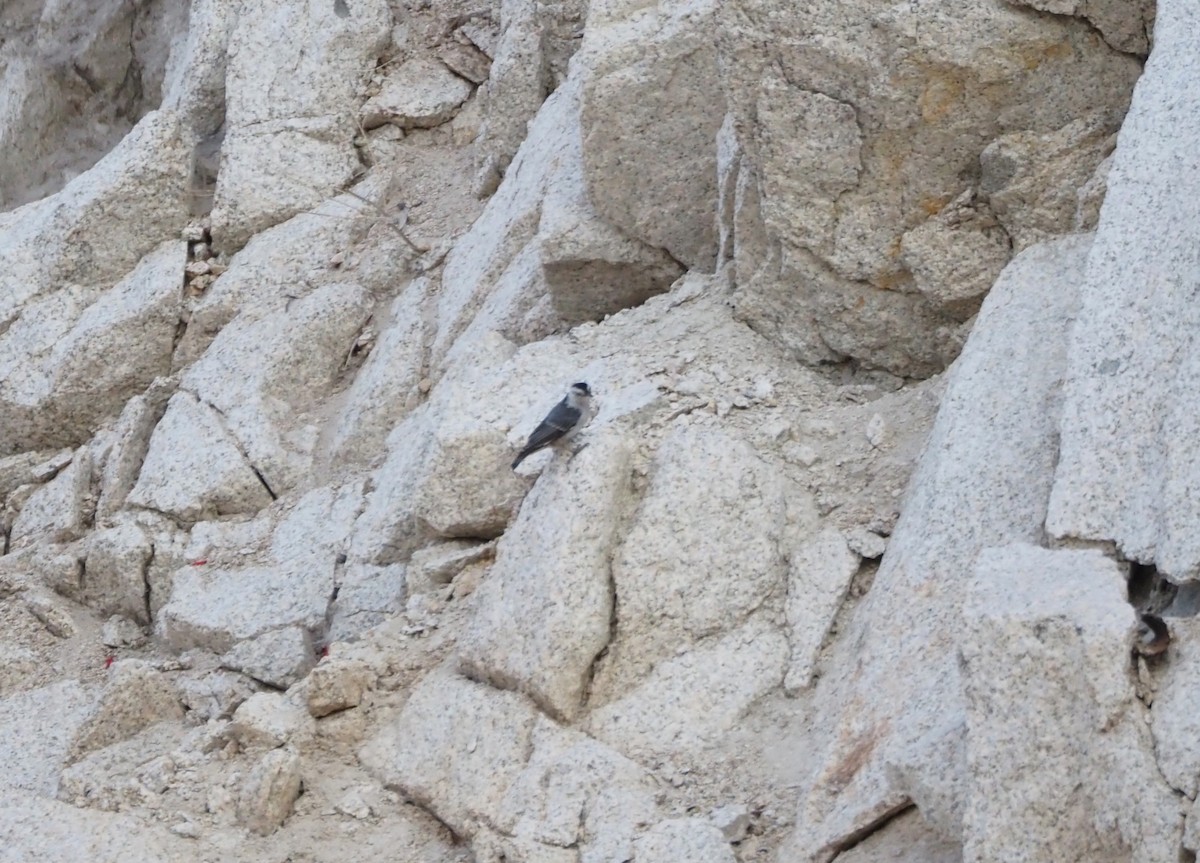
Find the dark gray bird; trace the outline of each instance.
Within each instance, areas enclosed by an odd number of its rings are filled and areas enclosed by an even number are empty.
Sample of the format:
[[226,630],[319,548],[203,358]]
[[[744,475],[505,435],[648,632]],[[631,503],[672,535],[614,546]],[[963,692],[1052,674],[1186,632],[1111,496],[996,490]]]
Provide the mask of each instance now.
[[512,469],[516,469],[522,461],[530,455],[568,436],[579,424],[589,403],[591,392],[587,383],[579,382],[571,385],[563,399],[551,409],[545,418],[530,435],[525,445],[512,464]]

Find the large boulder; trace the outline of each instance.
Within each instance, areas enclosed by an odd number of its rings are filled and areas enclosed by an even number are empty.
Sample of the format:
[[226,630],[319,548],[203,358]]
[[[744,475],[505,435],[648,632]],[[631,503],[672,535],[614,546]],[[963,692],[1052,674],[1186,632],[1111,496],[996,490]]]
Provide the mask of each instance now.
[[[824,747],[788,849],[799,859],[828,860],[850,838],[879,823],[919,793],[934,800],[956,800],[964,764],[943,759],[966,719],[956,650],[963,593],[958,584],[982,548],[1017,541],[1040,542],[1057,452],[1057,398],[1067,363],[1065,336],[1074,317],[1091,236],[1084,235],[1028,248],[1010,263],[986,300],[969,343],[953,369],[939,413],[874,583],[838,643],[843,646],[829,662],[819,694],[820,729],[813,744]],[[931,823],[955,823],[956,817],[927,805],[922,812]]]
[[76,445],[88,437],[98,423],[118,413],[126,400],[167,370],[179,312],[183,243],[171,242],[186,217],[187,151],[178,118],[164,111],[147,115],[110,155],[54,196],[0,216],[0,434],[0,455],[46,445]]
[[717,133],[727,112],[720,82],[717,40],[719,3],[709,0],[677,0],[650,8],[618,3],[595,3],[575,65],[582,82],[582,146],[585,183],[600,215],[624,234],[666,251],[689,269],[711,271],[716,261]]
[[1181,845],[1183,818],[1176,793],[1159,770],[1145,706],[1138,700],[1129,672],[1130,645],[1137,619],[1125,596],[1125,582],[1118,564],[1097,551],[1046,550],[1027,545],[1014,545],[982,552],[968,587],[962,636],[963,685],[967,708],[966,760],[969,773],[964,816],[964,860],[1023,860],[1048,863],[1068,858],[1108,861],[1174,859]]
[[588,187],[581,127],[581,87],[572,79],[551,96],[532,121],[528,138],[517,154],[503,184],[473,226],[447,257],[437,302],[432,365],[439,368],[457,339],[473,343],[489,329],[521,342],[543,336],[558,327],[601,318],[666,290],[682,270],[678,262],[653,244],[612,224],[597,209],[596,192]]
[[[183,375],[181,387],[210,406],[274,497],[300,486],[311,468],[319,431],[315,422],[302,422],[303,413],[318,404],[331,390],[356,337],[371,314],[371,298],[362,287],[351,283],[329,284],[288,305],[263,315],[241,314],[218,334],[202,357]],[[160,444],[157,431],[151,449],[158,445],[185,446],[185,441],[178,438]]]
[[[740,156],[724,161],[731,201],[726,217],[737,274],[739,312],[746,321],[808,363],[853,360],[908,376],[926,376],[943,368],[959,353],[968,321],[1007,256],[1007,237],[976,186],[981,156],[993,142],[1015,134],[1039,136],[1055,133],[1073,121],[1105,112],[1101,135],[1114,131],[1141,70],[1136,58],[1109,48],[1084,20],[1035,15],[1000,0],[953,7],[933,2],[891,5],[869,2],[778,7],[751,0],[720,4],[717,35],[732,131]],[[1060,200],[1072,198],[1104,155],[1100,147],[1081,147],[1069,166],[1041,173],[1060,188],[1039,190],[1046,209],[1061,213]],[[1038,221],[1056,233],[1075,229],[1053,213]]]
[[229,36],[224,136],[212,214],[213,241],[221,251],[235,252],[254,234],[320,203],[352,178],[360,164],[352,142],[356,129],[358,96],[365,78],[385,46],[392,17],[386,3],[376,0],[344,6],[310,0],[301,3],[268,0],[241,17]]
[[1200,10],[1188,2],[1159,3],[1156,47],[1136,91],[1109,174],[1109,190],[1088,265],[1078,322],[1070,334],[1070,366],[1061,429],[1062,442],[1046,529],[1056,537],[1114,541],[1127,558],[1155,565],[1174,580],[1200,578],[1200,536],[1194,528],[1200,516],[1200,501],[1194,491],[1200,459],[1200,415],[1190,379],[1200,354],[1196,342],[1197,308],[1190,298],[1200,285],[1200,260],[1193,234],[1200,221],[1200,172],[1187,141],[1200,132],[1200,74],[1192,51],[1200,34]]
[[630,498],[630,447],[620,436],[611,434],[594,441],[573,460],[548,469],[523,504],[519,516],[497,545],[497,562],[476,593],[474,618],[459,645],[461,666],[469,676],[523,692],[552,715],[570,720],[579,713],[595,657],[609,642],[615,599],[609,564],[618,540],[619,519]]

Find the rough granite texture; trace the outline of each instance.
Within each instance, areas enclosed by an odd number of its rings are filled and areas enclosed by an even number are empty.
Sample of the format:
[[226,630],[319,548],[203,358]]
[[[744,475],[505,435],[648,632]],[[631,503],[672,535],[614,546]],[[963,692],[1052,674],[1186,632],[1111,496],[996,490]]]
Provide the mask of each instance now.
[[[1200,270],[1200,12],[1192,0],[1010,0],[796,3],[779,0],[443,0],[436,3],[375,0],[11,0],[0,18],[0,861],[509,863],[1173,861],[1199,850],[1200,703],[1195,302]],[[593,388],[593,408],[570,439],[509,469],[523,441],[575,381]]]

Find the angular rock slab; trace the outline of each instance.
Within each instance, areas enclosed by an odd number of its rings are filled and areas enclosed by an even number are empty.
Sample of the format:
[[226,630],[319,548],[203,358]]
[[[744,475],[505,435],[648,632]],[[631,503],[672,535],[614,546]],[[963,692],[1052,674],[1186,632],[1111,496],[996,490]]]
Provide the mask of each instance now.
[[111,666],[108,679],[95,705],[74,735],[69,750],[69,759],[74,761],[93,751],[130,738],[150,726],[162,722],[179,722],[183,717],[183,710],[174,687],[167,677],[147,662],[140,660],[124,660]]
[[511,859],[592,863],[629,859],[636,835],[657,818],[656,783],[644,769],[603,744],[545,718],[525,697],[468,681],[441,668],[427,675],[415,688],[397,720],[360,750],[359,760],[383,782],[424,805],[458,834],[472,839],[478,857],[499,845]]
[[224,424],[273,494],[280,495],[301,485],[310,470],[318,432],[316,426],[300,424],[300,413],[316,405],[329,392],[371,310],[371,299],[362,287],[351,283],[338,283],[319,288],[286,307],[262,316],[239,315],[217,335],[203,356],[183,375],[182,386],[219,412]]
[[127,499],[130,504],[161,511],[184,521],[195,521],[220,515],[255,512],[270,505],[272,499],[269,492],[242,453],[215,410],[189,393],[181,392],[171,397],[163,418],[154,431],[136,484]]
[[791,650],[791,658],[785,686],[793,693],[808,687],[812,682],[819,650],[861,564],[861,558],[849,548],[845,535],[833,528],[827,528],[800,546],[793,554],[790,562],[786,610]]
[[1200,713],[1194,708],[1200,698],[1200,619],[1169,619],[1171,635],[1170,659],[1158,680],[1151,713],[1152,728],[1161,771],[1171,785],[1193,799],[1200,790]]
[[[1120,116],[1141,70],[1136,59],[1106,46],[1088,23],[1060,16],[1038,15],[1000,0],[957,6],[923,2],[891,5],[866,2],[795,4],[780,8],[752,0],[719,3],[717,34],[725,96],[743,156],[736,170],[733,244],[738,273],[738,310],[747,322],[809,363],[849,356],[902,375],[926,377],[943,369],[957,354],[977,297],[1005,261],[1006,245],[984,206],[978,208],[980,230],[936,224],[909,239],[908,255],[897,253],[905,235],[929,220],[955,216],[953,203],[974,185],[964,171],[994,139],[1013,133],[1048,133],[1089,112],[1107,109]],[[1063,196],[1075,193],[1074,178],[1067,175]]]
[[88,502],[93,462],[88,448],[82,446],[73,456],[70,464],[49,482],[35,490],[24,504],[12,525],[9,540],[14,549],[40,542],[63,542],[78,539],[85,531],[91,514]]
[[1130,648],[1137,617],[1125,597],[1125,582],[1119,566],[1098,551],[1048,550],[1029,545],[1012,545],[982,551],[967,589],[961,645],[967,726],[968,805],[964,815],[964,863],[1004,860],[1050,863],[1067,859],[1102,861],[1159,861],[1177,858],[1182,836],[1182,814],[1178,799],[1159,772],[1143,705],[1137,700],[1130,671]]
[[782,544],[786,520],[785,485],[776,471],[746,442],[719,429],[679,423],[669,431],[656,452],[648,487],[612,561],[612,575],[619,609],[614,644],[596,681],[595,696],[607,701],[637,684],[657,662],[674,656],[681,644],[736,628],[770,597],[784,594],[786,566]]
[[532,703],[517,693],[499,691],[437,669],[417,684],[395,724],[383,729],[359,754],[360,761],[388,787],[395,787],[431,810],[458,834],[471,835],[498,812],[509,788],[528,762],[533,732],[539,715]]
[[1047,528],[1053,536],[1115,541],[1127,558],[1156,565],[1173,580],[1200,578],[1200,418],[1200,408],[1194,396],[1200,365],[1200,309],[1192,298],[1200,286],[1200,249],[1194,238],[1200,222],[1200,170],[1189,142],[1200,134],[1200,68],[1195,61],[1195,47],[1200,40],[1200,8],[1184,0],[1166,0],[1158,4],[1155,47],[1125,120],[1108,179],[1108,190],[1089,260],[1079,319],[1071,333],[1069,374],[1061,428],[1062,454],[1056,472]]
[[170,601],[161,609],[156,622],[156,633],[170,649],[179,650],[200,647],[218,653],[225,653],[236,643],[282,627],[299,626],[311,632],[322,632],[334,586],[332,566],[314,560],[311,564],[208,571],[202,566],[187,566],[176,572]]
[[351,178],[359,165],[352,143],[359,86],[386,42],[392,17],[383,0],[369,0],[344,6],[314,1],[269,0],[256,5],[252,14],[243,15],[230,34],[226,83],[225,131],[212,216],[214,242],[220,250],[235,251],[253,234],[315,205]]
[[47,686],[18,693],[0,700],[0,729],[4,742],[0,780],[0,794],[12,788],[18,790],[26,797],[53,797],[56,792],[61,768],[66,762],[71,739],[94,705],[94,693],[72,679]]
[[134,817],[80,808],[53,800],[25,795],[18,796],[0,792],[0,834],[6,838],[0,849],[0,863],[160,863],[164,861],[189,859],[194,853],[193,846]]
[[[852,838],[909,804],[915,789],[952,789],[943,794],[928,790],[928,798],[952,800],[961,769],[930,760],[905,783],[889,772],[889,764],[911,761],[906,751],[918,743],[938,751],[937,741],[960,727],[965,713],[956,656],[963,584],[980,549],[1015,541],[1040,542],[1057,452],[1057,409],[1060,384],[1066,372],[1066,336],[1075,314],[1090,238],[1086,235],[1032,247],[1013,259],[985,301],[969,341],[952,371],[935,424],[902,506],[901,515],[871,589],[837,643],[854,647],[833,654],[823,685],[814,746],[825,749],[786,851],[799,860],[827,861]],[[926,812],[930,823],[953,823],[953,813]]]
[[775,627],[753,618],[742,627],[695,646],[679,656],[659,663],[645,678],[643,682],[627,694],[594,710],[588,718],[589,728],[596,737],[629,756],[641,759],[667,758],[676,753],[700,749],[719,740],[722,735],[730,731],[753,703],[782,683],[787,661],[787,641]]
[[568,462],[558,462],[545,472],[523,503],[519,516],[497,545],[497,561],[475,594],[475,614],[459,645],[460,666],[469,676],[526,694],[553,716],[572,720],[579,712],[593,660],[609,641],[614,598],[610,565],[621,514],[630,497],[630,447],[620,434],[608,434],[592,442]]
[[533,731],[531,755],[527,765],[508,790],[495,820],[498,827],[516,838],[555,848],[582,847],[581,862],[629,859],[637,830],[657,817],[656,783],[644,768],[596,740],[541,718]]
[[685,860],[695,863],[733,863],[736,859],[728,842],[716,827],[699,818],[676,818],[660,822],[640,837],[635,844],[636,859],[641,863],[670,863]]
[[430,365],[435,369],[443,367],[455,341],[469,331],[467,342],[475,342],[491,329],[524,343],[553,331],[558,326],[600,319],[665,291],[683,270],[664,250],[609,223],[601,214],[584,177],[580,85],[572,78],[550,96],[531,123],[528,137],[510,165],[505,179],[476,222],[448,254],[437,299]]
[[471,85],[453,73],[441,63],[422,57],[416,57],[392,68],[388,73],[378,94],[370,99],[362,108],[363,127],[370,130],[386,122],[402,128],[432,128],[448,121],[472,92]]
[[375,474],[375,488],[361,517],[356,521],[351,540],[351,557],[383,565],[403,560],[430,538],[493,537],[503,532],[528,487],[526,480],[508,468],[514,453],[495,420],[479,415],[495,408],[496,393],[482,394],[468,383],[444,381],[430,401],[404,419],[390,434],[388,458]]
[[599,213],[618,230],[651,246],[664,248],[686,267],[710,272],[716,258],[716,135],[726,114],[725,101],[720,82],[716,41],[718,3],[713,0],[694,0],[651,7],[628,6],[628,16],[619,17],[622,6],[612,3],[590,18],[574,69],[582,80],[583,111],[580,118],[585,182]]

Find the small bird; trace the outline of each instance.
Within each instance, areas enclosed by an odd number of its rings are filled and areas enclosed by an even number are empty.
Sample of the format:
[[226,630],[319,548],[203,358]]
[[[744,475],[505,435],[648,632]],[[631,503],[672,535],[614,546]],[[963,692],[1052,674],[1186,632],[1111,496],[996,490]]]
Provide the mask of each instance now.
[[587,383],[579,382],[571,385],[563,399],[553,407],[544,419],[530,435],[525,445],[511,465],[514,470],[530,455],[569,436],[577,427],[587,408],[592,394]]

